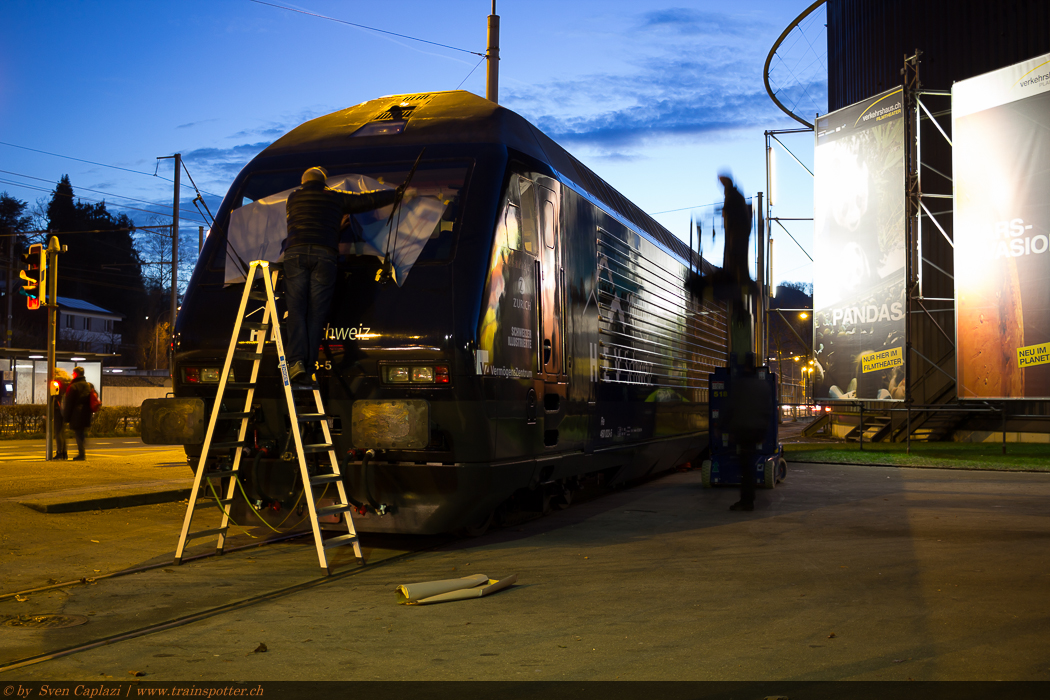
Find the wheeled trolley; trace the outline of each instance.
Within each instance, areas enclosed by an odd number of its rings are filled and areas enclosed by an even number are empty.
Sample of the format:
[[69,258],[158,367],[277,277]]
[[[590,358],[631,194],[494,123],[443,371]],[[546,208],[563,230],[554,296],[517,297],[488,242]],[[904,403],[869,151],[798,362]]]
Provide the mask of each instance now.
[[[735,363],[732,359],[730,366],[718,368],[709,377],[709,410],[710,458],[702,463],[702,486],[709,487],[716,485],[739,485],[741,481],[741,457],[737,450],[738,444],[726,422],[728,399],[733,389],[733,379],[739,373]],[[771,489],[786,478],[786,464],[783,447],[778,440],[778,417],[777,384],[776,377],[767,366],[757,368],[758,377],[767,384],[777,410],[772,412],[763,440],[754,446],[755,472],[756,486]]]

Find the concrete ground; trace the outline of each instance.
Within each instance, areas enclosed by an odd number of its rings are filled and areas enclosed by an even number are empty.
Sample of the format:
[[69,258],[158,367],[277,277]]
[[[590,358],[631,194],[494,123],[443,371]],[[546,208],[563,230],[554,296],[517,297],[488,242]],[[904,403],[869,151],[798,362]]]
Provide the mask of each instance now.
[[[337,575],[321,582],[311,542],[294,541],[21,596],[0,597],[0,619],[45,613],[86,616],[87,624],[63,629],[29,630],[0,626],[0,669],[16,660],[156,626],[180,617],[208,614],[195,621],[0,673],[0,681],[127,680],[130,672],[146,674],[142,680],[763,680],[1050,680],[1048,514],[1050,475],[792,464],[787,481],[774,491],[760,491],[755,513],[728,512],[737,495],[732,489],[702,489],[698,471],[678,473],[596,498],[537,520],[471,540],[363,537],[370,565],[359,569],[348,551],[337,550]],[[175,503],[93,512],[46,514],[3,500],[2,594],[171,558],[185,505]],[[517,573],[519,584],[492,597],[430,606],[398,606],[396,585],[473,574],[498,578]]]

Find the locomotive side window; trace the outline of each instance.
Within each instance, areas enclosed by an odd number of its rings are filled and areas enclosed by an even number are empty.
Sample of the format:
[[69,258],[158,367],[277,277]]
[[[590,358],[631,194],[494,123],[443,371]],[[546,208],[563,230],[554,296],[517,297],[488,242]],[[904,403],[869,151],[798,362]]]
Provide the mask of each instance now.
[[521,219],[523,240],[528,242],[527,252],[537,253],[535,242],[539,228],[536,204],[536,188],[533,182],[524,178],[518,178],[519,182]]
[[512,203],[509,203],[504,213],[504,223],[506,234],[506,244],[509,248],[520,251],[524,249],[521,231],[521,223],[520,208]]
[[553,203],[549,200],[544,200],[543,205],[543,234],[545,246],[549,249],[554,249],[555,245],[555,212]]
[[[524,225],[521,204],[521,189],[522,185],[518,176],[512,175],[507,192],[507,204],[503,214],[503,223],[507,248],[532,254],[536,254],[536,247],[534,233],[534,227]],[[523,186],[528,188],[528,184]]]

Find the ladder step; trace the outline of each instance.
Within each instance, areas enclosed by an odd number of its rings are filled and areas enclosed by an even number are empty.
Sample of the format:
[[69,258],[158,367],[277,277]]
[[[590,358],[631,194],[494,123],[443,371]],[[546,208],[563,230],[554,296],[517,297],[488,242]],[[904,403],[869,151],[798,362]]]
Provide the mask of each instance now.
[[219,450],[235,448],[248,446],[248,442],[244,439],[239,441],[225,442],[213,442],[210,447],[213,450]]
[[[194,505],[194,510],[198,510],[215,507],[217,505],[215,499],[207,499],[200,501]],[[232,498],[229,499],[222,499],[217,502],[223,506],[228,506],[235,500]]]
[[271,330],[272,324],[268,322],[267,323],[259,322],[255,321],[255,322],[244,321],[241,325],[241,329],[256,330]]
[[242,390],[254,388],[258,385],[254,382],[227,382],[225,386],[226,389]]
[[326,419],[327,415],[323,413],[298,413],[297,418],[299,422],[312,421],[321,421]]
[[348,504],[337,504],[316,509],[317,516],[321,517],[349,512],[354,508]]
[[230,476],[239,476],[239,471],[235,471],[231,469],[216,471],[209,471],[205,472],[204,477],[209,479],[214,478],[224,478]]
[[326,452],[332,450],[334,446],[332,443],[319,443],[315,444],[303,445],[303,450],[304,454]]
[[213,528],[215,529],[204,530],[192,533],[188,533],[186,537],[187,540],[221,534],[225,534],[228,528]]
[[233,359],[238,360],[263,360],[263,354],[259,353],[244,351],[235,351],[233,354]]
[[334,537],[324,540],[323,547],[325,549],[356,543],[358,539],[356,535],[347,534]]
[[316,388],[312,383],[302,384],[291,383],[290,386],[293,391],[314,391]]
[[218,420],[239,420],[249,418],[253,415],[252,412],[223,412],[218,415]]
[[311,477],[310,480],[311,485],[320,485],[338,482],[343,478],[341,474],[325,474],[327,475],[322,475]]

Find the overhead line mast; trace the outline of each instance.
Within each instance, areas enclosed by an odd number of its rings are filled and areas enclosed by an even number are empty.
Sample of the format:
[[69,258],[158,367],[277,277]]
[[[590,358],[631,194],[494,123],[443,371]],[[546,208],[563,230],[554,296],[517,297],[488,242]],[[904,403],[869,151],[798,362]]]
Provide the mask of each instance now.
[[499,46],[499,30],[500,18],[496,13],[496,0],[492,0],[492,11],[488,18],[487,50],[485,55],[487,62],[486,89],[486,99],[498,104],[498,78]]

